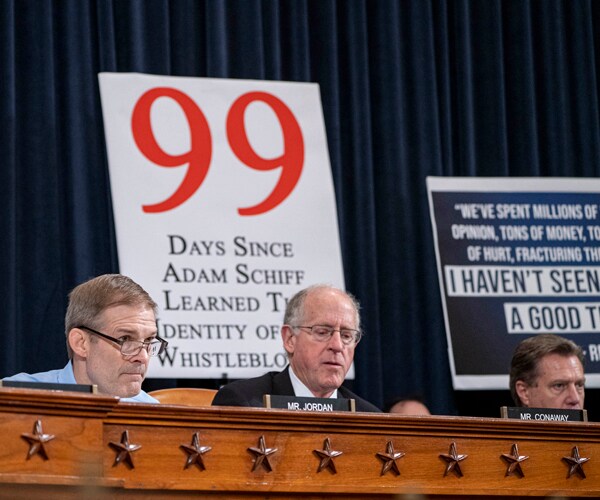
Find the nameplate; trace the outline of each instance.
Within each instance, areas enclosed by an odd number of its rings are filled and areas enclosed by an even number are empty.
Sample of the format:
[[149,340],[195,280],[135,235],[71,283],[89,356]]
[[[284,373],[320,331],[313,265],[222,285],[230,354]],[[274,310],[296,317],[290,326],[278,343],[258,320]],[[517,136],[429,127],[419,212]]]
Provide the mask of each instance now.
[[42,382],[20,381],[14,381],[0,380],[0,387],[14,388],[35,389],[59,391],[68,391],[88,393],[97,394],[97,385],[73,384],[52,383]]
[[502,406],[501,413],[502,418],[518,419],[528,421],[570,422],[588,421],[587,410],[539,408],[513,407]]
[[266,408],[275,408],[296,411],[325,412],[355,411],[355,400],[342,398],[318,398],[274,395],[267,394],[263,396],[263,403]]

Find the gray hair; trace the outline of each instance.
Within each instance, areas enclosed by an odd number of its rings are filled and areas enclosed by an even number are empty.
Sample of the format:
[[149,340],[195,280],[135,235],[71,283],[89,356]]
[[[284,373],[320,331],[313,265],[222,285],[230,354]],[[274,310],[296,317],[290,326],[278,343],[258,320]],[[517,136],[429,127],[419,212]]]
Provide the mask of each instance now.
[[334,290],[339,292],[349,299],[353,306],[355,311],[356,321],[356,328],[360,330],[360,305],[357,299],[352,294],[331,285],[323,284],[317,284],[308,287],[296,293],[287,303],[283,321],[286,325],[296,325],[302,322],[304,317],[304,305],[307,297],[313,293],[322,290]]

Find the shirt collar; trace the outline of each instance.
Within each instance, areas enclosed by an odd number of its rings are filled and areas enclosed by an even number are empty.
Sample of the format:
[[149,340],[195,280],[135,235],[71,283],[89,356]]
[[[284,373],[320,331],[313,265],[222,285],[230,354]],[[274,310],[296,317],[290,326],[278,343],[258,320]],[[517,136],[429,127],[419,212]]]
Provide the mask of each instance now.
[[77,384],[74,374],[74,372],[71,359],[63,369],[59,371],[58,376],[58,383],[67,384]]

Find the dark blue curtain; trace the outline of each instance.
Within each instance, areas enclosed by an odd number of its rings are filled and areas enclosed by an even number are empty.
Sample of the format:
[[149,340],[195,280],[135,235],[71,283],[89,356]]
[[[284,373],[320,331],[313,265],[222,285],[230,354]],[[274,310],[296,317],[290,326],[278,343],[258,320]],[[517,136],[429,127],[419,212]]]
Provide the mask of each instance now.
[[[600,62],[600,4],[591,0],[449,0],[203,0],[3,0],[0,4],[0,198],[4,206],[0,222],[0,295],[3,305],[0,320],[0,375],[62,367],[66,359],[63,319],[68,291],[80,281],[118,268],[97,76],[100,71],[139,72],[169,75],[304,81],[320,83],[337,199],[347,286],[362,301],[366,337],[357,350],[354,389],[378,405],[401,393],[421,393],[435,413],[459,413],[465,397],[452,391],[425,185],[426,175],[467,176],[597,176],[600,170],[600,129],[597,70]],[[505,392],[495,404],[510,402]]]

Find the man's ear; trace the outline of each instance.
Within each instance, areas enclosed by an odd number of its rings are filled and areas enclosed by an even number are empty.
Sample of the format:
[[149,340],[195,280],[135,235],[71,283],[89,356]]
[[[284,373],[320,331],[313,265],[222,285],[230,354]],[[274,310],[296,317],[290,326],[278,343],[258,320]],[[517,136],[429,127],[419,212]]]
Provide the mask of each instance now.
[[516,393],[521,401],[522,405],[529,406],[529,402],[530,398],[529,393],[529,387],[523,380],[518,380],[515,384],[515,389]]
[[68,336],[68,341],[72,351],[80,357],[85,358],[87,357],[89,346],[89,336],[82,330],[78,328],[74,328],[69,331]]
[[281,334],[284,348],[288,354],[293,354],[294,350],[295,350],[296,336],[293,332],[291,327],[288,325],[283,325],[281,329]]

